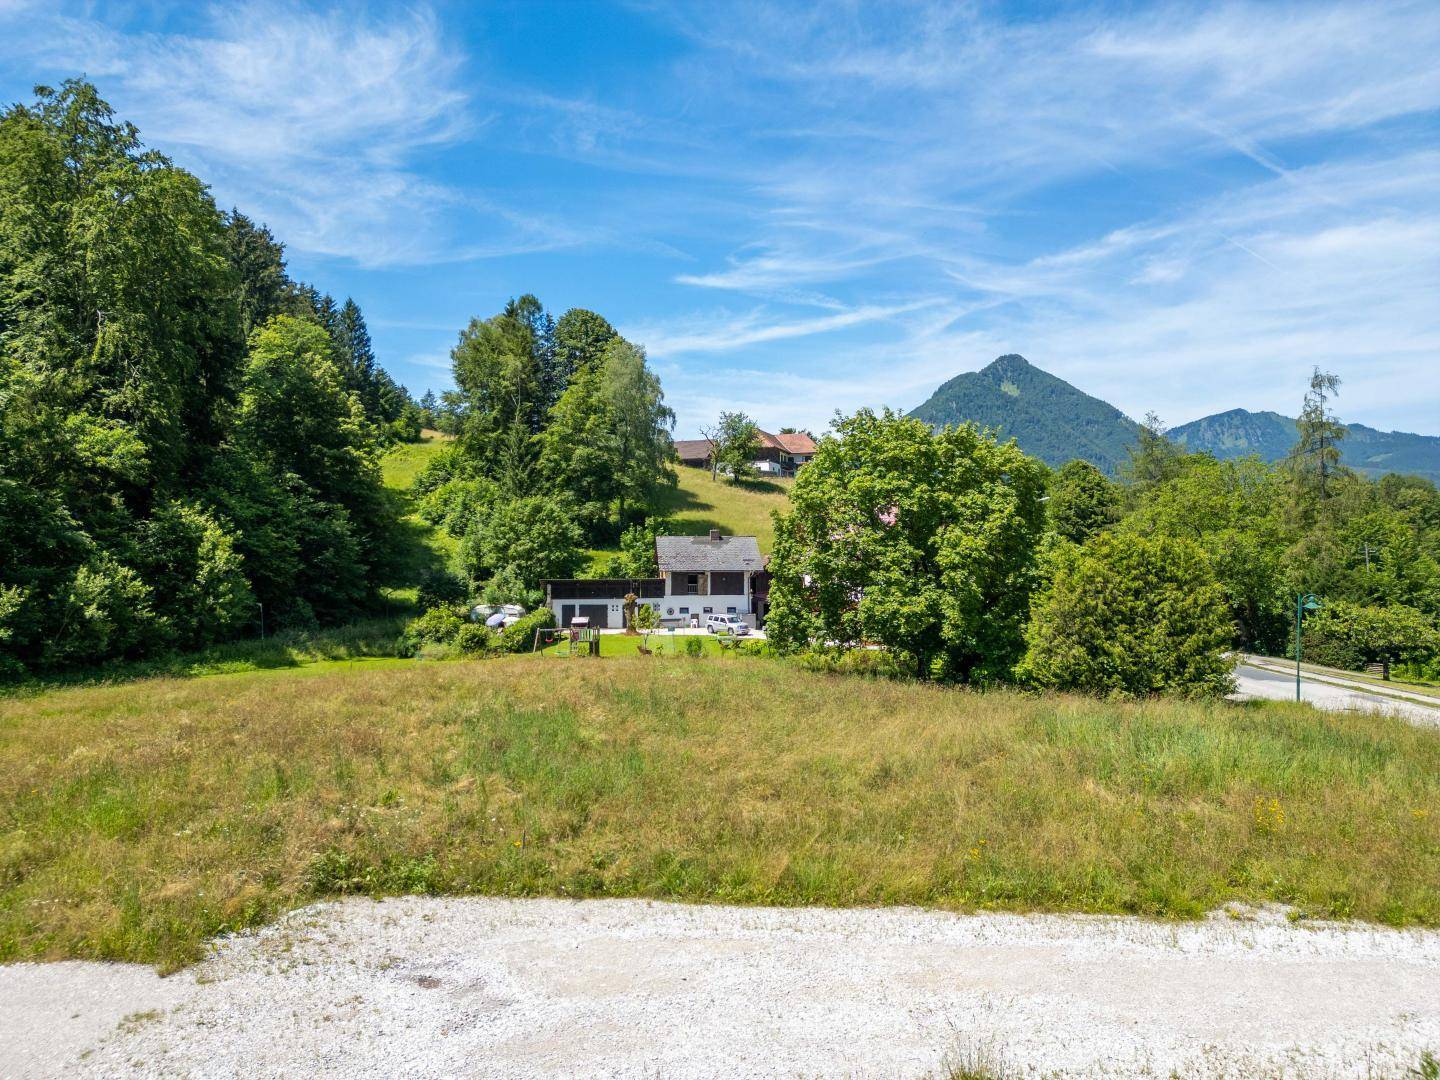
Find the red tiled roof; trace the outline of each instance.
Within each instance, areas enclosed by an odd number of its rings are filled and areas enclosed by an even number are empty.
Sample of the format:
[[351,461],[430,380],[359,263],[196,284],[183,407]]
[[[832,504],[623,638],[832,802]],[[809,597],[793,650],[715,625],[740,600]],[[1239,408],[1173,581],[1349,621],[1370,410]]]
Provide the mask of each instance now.
[[778,445],[788,453],[797,454],[813,454],[817,449],[814,441],[811,436],[803,432],[785,433],[772,437]]

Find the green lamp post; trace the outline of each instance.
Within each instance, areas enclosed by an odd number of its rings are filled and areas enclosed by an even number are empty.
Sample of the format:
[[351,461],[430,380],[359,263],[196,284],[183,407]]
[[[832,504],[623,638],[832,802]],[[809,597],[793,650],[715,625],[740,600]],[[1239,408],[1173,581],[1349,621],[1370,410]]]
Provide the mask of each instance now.
[[1297,600],[1295,618],[1296,695],[1296,701],[1301,701],[1301,630],[1303,613],[1308,610],[1317,610],[1322,606],[1322,602],[1313,593],[1297,594]]

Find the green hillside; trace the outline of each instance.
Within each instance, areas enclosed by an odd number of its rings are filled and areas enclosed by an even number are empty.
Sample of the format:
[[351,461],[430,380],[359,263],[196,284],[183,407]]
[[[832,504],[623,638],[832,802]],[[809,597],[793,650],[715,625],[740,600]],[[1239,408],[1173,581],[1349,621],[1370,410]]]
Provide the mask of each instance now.
[[[1275,412],[1253,412],[1243,409],[1233,409],[1172,428],[1170,435],[1174,441],[1192,451],[1208,452],[1222,460],[1255,454],[1267,462],[1279,461],[1289,453],[1297,440],[1296,421]],[[1359,424],[1350,424],[1341,448],[1342,463],[1365,474],[1376,475],[1392,472],[1420,475],[1440,483],[1440,437],[1398,432],[1385,432]]]
[[660,512],[671,517],[680,535],[702,535],[716,527],[725,535],[756,535],[762,553],[770,552],[774,533],[771,512],[788,510],[790,480],[762,480],[738,484],[713,480],[707,470],[681,466],[677,468],[679,483],[677,488],[663,496]]
[[972,422],[996,432],[1002,438],[1013,437],[1024,451],[1055,467],[1080,457],[1113,475],[1127,458],[1127,449],[1136,439],[1137,425],[1113,406],[1030,364],[1024,357],[1012,354],[1000,357],[979,371],[963,373],[948,381],[910,414],[937,427]]

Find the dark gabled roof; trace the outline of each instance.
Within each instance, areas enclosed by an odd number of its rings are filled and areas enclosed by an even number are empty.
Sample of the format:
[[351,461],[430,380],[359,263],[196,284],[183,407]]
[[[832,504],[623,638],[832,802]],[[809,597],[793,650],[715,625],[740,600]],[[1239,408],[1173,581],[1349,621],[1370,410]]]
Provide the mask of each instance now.
[[[757,444],[762,449],[779,449],[786,453],[810,455],[815,453],[817,448],[813,439],[803,431],[776,435],[757,429]],[[709,459],[712,445],[711,440],[704,438],[692,440],[676,440],[674,444],[679,460]]]
[[657,559],[661,572],[754,571],[763,570],[765,562],[754,536],[730,536],[713,539],[707,536],[661,536],[656,538]]
[[711,453],[712,443],[707,439],[699,439],[695,440],[676,440],[674,444],[677,456],[680,461],[702,459],[708,459]]

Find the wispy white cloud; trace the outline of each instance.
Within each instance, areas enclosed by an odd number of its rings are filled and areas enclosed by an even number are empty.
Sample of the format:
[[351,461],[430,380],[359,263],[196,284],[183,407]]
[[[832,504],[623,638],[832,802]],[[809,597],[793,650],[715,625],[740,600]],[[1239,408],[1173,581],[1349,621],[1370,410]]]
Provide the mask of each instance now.
[[[1440,21],[1432,4],[1337,3],[1168,4],[1004,22],[987,7],[930,2],[804,10],[778,3],[665,7],[663,17],[690,37],[700,59],[686,64],[721,99],[732,85],[752,109],[769,110],[806,135],[767,157],[766,179],[751,187],[749,224],[723,263],[689,269],[679,283],[744,293],[819,284],[854,308],[899,289],[951,298],[962,312],[940,329],[897,315],[889,339],[842,342],[868,360],[871,400],[913,405],[941,380],[1005,351],[1020,351],[1139,415],[1152,406],[1178,421],[1234,404],[1293,409],[1294,387],[1315,362],[1347,375],[1346,403],[1374,421],[1434,431],[1440,411],[1440,380],[1425,376],[1440,359],[1440,266],[1430,242],[1440,211],[1435,155],[1440,143]],[[1104,222],[1084,229],[1083,194],[1100,183],[1135,195],[1128,222],[1115,200],[1103,204]],[[815,380],[799,394],[824,393],[837,356],[827,352],[824,371],[791,350],[787,370]],[[919,394],[906,401],[896,371],[916,372]]]
[[[88,75],[148,140],[212,183],[218,197],[269,223],[294,251],[353,260],[368,267],[466,260],[573,246],[594,237],[532,208],[509,208],[492,195],[435,176],[422,165],[430,155],[482,136],[494,115],[466,89],[466,57],[428,6],[366,12],[336,6],[322,9],[259,1],[208,8],[199,28],[173,33],[131,28],[91,16],[30,13],[15,34],[43,65]],[[483,235],[485,241],[456,243],[456,235]]]
[[624,326],[621,331],[630,339],[643,343],[649,353],[657,357],[669,357],[684,354],[728,352],[754,345],[834,332],[867,323],[890,319],[936,305],[938,301],[929,299],[893,305],[869,305],[820,317],[777,319],[760,308],[741,315],[684,316],[662,323],[644,323]]

